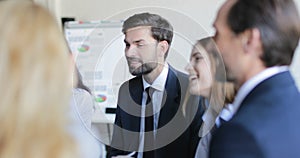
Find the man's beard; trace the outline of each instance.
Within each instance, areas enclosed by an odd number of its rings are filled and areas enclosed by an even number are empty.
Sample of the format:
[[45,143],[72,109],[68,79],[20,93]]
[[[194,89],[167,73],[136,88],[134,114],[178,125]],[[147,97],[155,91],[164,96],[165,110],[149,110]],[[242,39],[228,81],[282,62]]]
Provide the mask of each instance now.
[[135,76],[139,76],[151,73],[157,66],[158,65],[157,62],[147,62],[149,63],[145,63],[138,67],[139,68],[134,68],[129,66],[129,70],[131,74]]

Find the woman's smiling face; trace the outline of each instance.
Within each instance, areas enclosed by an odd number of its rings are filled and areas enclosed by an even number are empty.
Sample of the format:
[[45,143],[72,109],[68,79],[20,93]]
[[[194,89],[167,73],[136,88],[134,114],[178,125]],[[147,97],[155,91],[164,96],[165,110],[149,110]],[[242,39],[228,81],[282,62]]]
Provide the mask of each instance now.
[[213,82],[212,77],[211,65],[207,51],[200,45],[196,44],[193,48],[190,58],[190,62],[189,63],[186,67],[186,71],[188,71],[189,75],[189,92],[194,95],[200,95],[204,97],[209,97],[209,96]]

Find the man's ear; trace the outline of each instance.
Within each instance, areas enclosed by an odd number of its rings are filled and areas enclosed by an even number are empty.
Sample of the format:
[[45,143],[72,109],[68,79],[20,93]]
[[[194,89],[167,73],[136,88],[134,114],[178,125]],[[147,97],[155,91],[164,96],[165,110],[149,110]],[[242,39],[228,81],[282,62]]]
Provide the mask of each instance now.
[[167,41],[165,40],[161,41],[160,41],[158,45],[158,47],[160,51],[160,55],[164,56],[167,52],[169,48],[169,45]]
[[251,30],[249,29],[245,31],[241,34],[241,41],[242,47],[244,51],[244,52],[248,52],[249,51],[248,49],[251,42]]
[[243,32],[242,34],[241,41],[242,39],[242,44],[244,51],[244,52],[249,53],[255,53],[255,54],[260,56],[262,52],[262,45],[261,41],[260,34],[259,30],[256,28],[252,28],[254,29],[249,29]]

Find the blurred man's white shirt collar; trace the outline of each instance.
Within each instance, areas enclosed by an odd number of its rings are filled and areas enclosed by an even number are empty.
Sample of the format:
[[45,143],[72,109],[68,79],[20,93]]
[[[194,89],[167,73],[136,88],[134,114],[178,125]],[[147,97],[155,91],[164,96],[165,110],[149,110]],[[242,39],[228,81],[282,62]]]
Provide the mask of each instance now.
[[288,66],[274,66],[264,70],[244,83],[238,91],[238,92],[234,100],[232,107],[232,111],[233,115],[237,112],[240,106],[240,105],[245,98],[258,84],[271,77],[279,73],[290,70]]
[[144,78],[145,77],[142,77],[143,81],[144,90],[148,87],[150,86],[156,90],[160,91],[164,91],[166,81],[168,73],[169,67],[170,66],[166,63],[164,63],[164,66],[162,71],[157,78],[153,81],[152,85],[151,85],[148,83],[147,82]]

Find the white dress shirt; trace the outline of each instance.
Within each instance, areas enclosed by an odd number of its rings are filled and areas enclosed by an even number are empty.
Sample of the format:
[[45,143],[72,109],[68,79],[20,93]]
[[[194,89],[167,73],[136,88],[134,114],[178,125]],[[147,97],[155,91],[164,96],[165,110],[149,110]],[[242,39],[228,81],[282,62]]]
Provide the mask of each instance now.
[[233,108],[233,104],[227,104],[226,107],[224,107],[217,118],[216,117],[216,122],[215,122],[217,127],[220,127],[221,125],[221,123],[220,118],[226,121],[226,122],[230,120],[233,116],[234,115]]
[[72,96],[70,106],[70,116],[72,121],[70,125],[69,124],[68,129],[70,133],[74,138],[78,147],[79,153],[79,157],[82,158],[98,158],[102,157],[104,152],[102,149],[104,149],[104,144],[99,141],[96,137],[91,130],[91,124],[90,124],[93,111],[94,100],[92,96],[86,91],[82,89],[76,88],[72,90],[73,95]]
[[164,93],[166,81],[167,79],[169,68],[168,64],[166,62],[162,71],[160,74],[154,81],[151,86],[144,78],[143,79],[143,85],[144,89],[142,101],[141,121],[140,130],[140,140],[139,149],[138,158],[142,158],[143,157],[144,141],[145,121],[145,108],[148,94],[147,96],[147,94],[145,90],[146,88],[150,87],[150,86],[156,90],[153,93],[151,98],[153,107],[154,117],[154,131],[153,131],[155,136],[156,135],[156,131],[158,127],[159,115],[160,115],[159,111],[160,111]]

